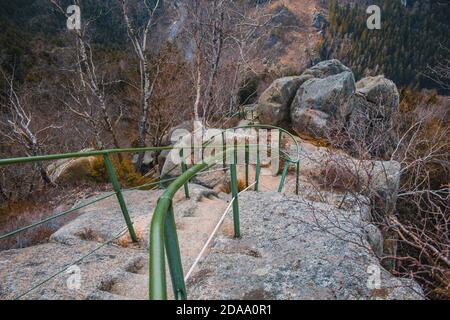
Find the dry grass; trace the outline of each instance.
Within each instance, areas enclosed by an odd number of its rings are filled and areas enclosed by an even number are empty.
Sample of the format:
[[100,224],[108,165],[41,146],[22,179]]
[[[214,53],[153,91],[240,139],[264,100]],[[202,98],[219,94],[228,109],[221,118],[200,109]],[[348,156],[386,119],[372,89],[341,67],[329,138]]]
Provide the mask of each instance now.
[[102,241],[100,237],[90,228],[84,228],[84,230],[80,233],[76,235],[80,237],[80,239],[88,241]]
[[[0,236],[41,220],[51,214],[52,210],[50,206],[46,204],[37,204],[27,201],[10,203],[0,210]],[[25,247],[44,242],[56,229],[60,224],[57,222],[49,222],[5,239],[0,240],[0,250]],[[63,219],[62,217],[59,221],[60,223]]]
[[[32,224],[68,209],[72,207],[76,201],[83,199],[98,192],[111,190],[110,184],[98,184],[94,185],[84,183],[65,187],[52,188],[41,190],[28,199],[23,199],[6,203],[1,203],[0,214],[0,236],[7,233]],[[77,212],[74,212],[50,221],[39,226],[2,240],[0,240],[0,250],[26,247],[47,241],[50,235],[62,226],[78,216]]]
[[[238,193],[246,188],[246,184],[245,179],[239,179],[238,177],[237,183],[238,189]],[[227,193],[231,193],[231,182],[230,182],[223,188],[223,192]]]
[[128,247],[145,246],[142,242],[147,225],[148,222],[146,218],[139,218],[134,221],[133,227],[134,225],[134,229],[138,242],[134,243],[131,238],[130,234],[128,231],[115,241],[116,242],[113,242],[119,246],[127,248]]
[[313,137],[305,134],[298,134],[298,135],[300,138],[308,143],[313,145],[317,147],[326,147],[331,148],[331,144],[327,140],[326,138]]
[[[114,169],[118,178],[122,185],[129,187],[136,187],[145,184],[152,183],[158,180],[151,175],[142,176],[139,172],[137,172],[133,164],[129,159],[125,159],[120,162],[115,156],[112,160]],[[110,181],[103,159],[103,157],[96,157],[92,163],[89,172],[94,181],[99,182],[105,183]],[[153,186],[145,187],[141,188],[144,190],[148,190],[157,188],[157,184]]]

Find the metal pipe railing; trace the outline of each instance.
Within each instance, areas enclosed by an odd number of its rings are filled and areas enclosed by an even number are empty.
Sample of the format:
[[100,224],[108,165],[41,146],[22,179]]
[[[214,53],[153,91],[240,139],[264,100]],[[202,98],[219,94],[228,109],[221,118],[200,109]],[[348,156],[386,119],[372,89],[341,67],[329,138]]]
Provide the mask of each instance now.
[[109,178],[115,192],[93,201],[83,206],[65,211],[27,226],[12,231],[0,236],[0,240],[10,237],[55,219],[72,212],[78,209],[107,198],[111,196],[116,195],[123,216],[132,241],[137,242],[137,237],[122,193],[122,189],[119,182],[110,157],[111,154],[128,153],[139,153],[149,151],[159,151],[175,149],[175,146],[167,146],[163,147],[126,148],[88,151],[59,154],[12,158],[4,159],[0,159],[0,166],[4,166],[18,164],[47,161],[65,159],[81,158],[95,156],[102,156]]
[[[163,300],[167,299],[166,277],[165,266],[165,254],[167,255],[173,290],[175,299],[187,299],[186,285],[183,276],[183,271],[178,243],[173,211],[172,200],[176,192],[183,186],[186,188],[188,181],[203,170],[207,169],[213,164],[223,160],[231,152],[233,161],[230,165],[230,179],[232,198],[234,237],[240,237],[240,225],[238,195],[238,185],[236,165],[237,165],[237,148],[244,148],[245,152],[246,180],[246,185],[248,188],[248,144],[238,146],[233,144],[233,146],[227,148],[222,152],[193,166],[189,169],[183,168],[183,173],[173,182],[168,187],[164,193],[159,199],[152,218],[150,229],[150,233],[149,278],[149,298],[152,300]],[[286,159],[278,191],[281,192],[286,176],[289,163],[300,163],[290,159]],[[257,191],[259,179],[260,169],[259,144],[257,145],[257,163],[255,175],[255,188]]]
[[[191,178],[198,172],[208,167],[207,163],[203,162],[190,168],[173,182],[168,187],[164,193],[159,199],[152,218],[150,229],[150,251],[149,272],[150,276],[149,295],[151,299],[162,300],[167,299],[166,286],[165,263],[164,253],[165,255],[165,243],[170,243],[177,242],[176,237],[176,229],[172,228],[170,223],[166,224],[167,214],[172,205],[172,199],[176,192]],[[173,272],[172,279],[178,279],[182,276],[181,259],[178,260],[179,252],[174,251],[175,246],[167,247],[168,252],[167,255],[171,257],[171,262],[179,261],[177,267],[172,266],[168,269]],[[178,281],[173,280],[173,285],[174,293],[180,292],[186,298],[184,283],[184,279],[181,286]]]
[[[150,229],[150,234],[149,277],[149,298],[153,300],[163,300],[167,299],[165,263],[165,252],[167,254],[172,281],[172,285],[175,298],[187,299],[187,297],[178,245],[175,223],[167,222],[168,219],[172,220],[173,215],[172,200],[176,192],[198,173],[223,159],[224,154],[221,152],[193,166],[187,170],[168,186],[164,193],[159,199],[152,218]],[[236,161],[230,165],[232,192],[234,199],[233,206],[234,230],[236,238],[240,236],[239,223],[239,209],[237,199],[237,186]],[[226,154],[233,153],[233,159],[236,159],[236,153],[238,146],[233,146],[226,150]],[[177,266],[171,266],[174,262]],[[167,243],[172,244],[167,247]]]
[[133,224],[130,218],[126,204],[122,194],[121,187],[116,175],[112,162],[108,153],[103,155],[104,163],[108,173],[114,190],[121,209],[123,215],[131,238],[133,242],[137,242],[138,240],[134,229]]
[[132,152],[135,153],[146,151],[157,151],[169,149],[172,147],[150,147],[146,148],[129,148],[121,149],[101,150],[82,152],[48,155],[4,159],[0,159],[0,166],[4,166],[8,165],[64,159],[79,158],[95,156],[102,156],[104,164],[114,190],[114,192],[102,198],[95,200],[90,203],[75,209],[71,209],[61,213],[42,220],[25,227],[20,228],[0,236],[0,240],[17,234],[72,212],[80,208],[104,199],[115,194],[131,238],[134,243],[138,241],[122,192],[122,189],[109,154],[128,153]]
[[[115,195],[119,204],[132,241],[138,240],[123,196],[123,192],[169,181],[173,181],[167,188],[164,193],[159,199],[152,218],[150,236],[150,259],[149,268],[150,275],[149,298],[154,299],[166,299],[165,253],[166,253],[172,280],[172,284],[175,299],[186,299],[187,295],[184,279],[172,203],[172,198],[179,189],[184,186],[185,196],[189,198],[188,182],[192,177],[220,161],[221,161],[225,170],[225,160],[231,152],[234,160],[230,165],[231,185],[234,231],[235,237],[240,237],[239,206],[238,202],[237,155],[237,148],[245,148],[245,186],[249,186],[249,144],[237,145],[227,148],[224,136],[224,131],[221,132],[223,145],[222,152],[193,166],[188,169],[183,153],[184,146],[174,146],[114,149],[89,151],[27,157],[21,157],[5,159],[0,159],[0,166],[64,159],[88,157],[93,156],[102,156],[109,177],[114,190],[113,192],[77,207],[68,210],[0,236],[0,240],[17,234],[77,210]],[[122,189],[109,155],[123,153],[139,153],[147,151],[159,151],[180,149],[182,175],[178,177],[152,182],[128,189]],[[285,157],[285,161],[278,191],[282,191],[289,164],[296,164],[296,191],[298,195],[299,183],[299,167],[300,163],[299,146],[293,135],[283,129],[268,125],[248,125],[232,128],[227,130],[254,128],[276,129],[280,131],[278,146],[281,146],[281,134],[285,133],[292,138],[296,146],[297,158],[293,160],[288,153],[281,152],[281,156]],[[257,157],[256,162],[254,188],[257,192],[260,178],[261,166],[259,143],[257,143]],[[204,149],[210,147],[205,144],[200,147]]]

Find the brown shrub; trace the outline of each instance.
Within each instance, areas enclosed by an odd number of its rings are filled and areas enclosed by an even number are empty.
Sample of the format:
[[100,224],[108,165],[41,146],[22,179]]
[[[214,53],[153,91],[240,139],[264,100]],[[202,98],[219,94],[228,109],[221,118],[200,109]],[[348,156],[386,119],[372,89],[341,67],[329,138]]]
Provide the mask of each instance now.
[[[237,182],[238,192],[239,192],[245,189],[246,188],[246,184],[245,179],[240,179],[238,178]],[[225,187],[223,192],[227,193],[231,193],[231,180]]]
[[326,166],[321,170],[320,174],[316,179],[318,183],[321,188],[326,189],[345,191],[352,191],[357,192],[361,191],[361,184],[359,180],[350,169],[334,162],[328,162]]
[[[153,177],[143,176],[138,172],[136,170],[132,162],[128,159],[124,159],[120,162],[117,158],[113,157],[112,161],[115,172],[118,179],[124,186],[130,187],[134,187],[150,183],[155,182],[158,180]],[[109,182],[110,180],[109,176],[106,169],[103,159],[103,157],[99,156],[93,161],[91,165],[90,174],[95,182]],[[142,187],[142,189],[146,190],[158,188],[156,185],[146,187]]]

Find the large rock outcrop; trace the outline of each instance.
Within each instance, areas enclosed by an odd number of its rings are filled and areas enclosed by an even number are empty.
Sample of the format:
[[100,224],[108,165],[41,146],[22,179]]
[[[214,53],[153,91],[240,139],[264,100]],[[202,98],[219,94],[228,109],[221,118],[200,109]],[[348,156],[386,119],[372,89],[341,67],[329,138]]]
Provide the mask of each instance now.
[[353,73],[346,71],[323,78],[314,78],[309,80],[302,84],[298,90],[291,106],[291,117],[293,130],[300,134],[307,133],[314,136],[323,136],[325,130],[328,126],[330,120],[338,120],[344,123],[346,118],[351,112],[348,107],[348,102],[355,90],[355,82]]
[[386,114],[390,114],[394,110],[396,110],[399,105],[399,94],[396,85],[391,80],[387,79],[383,76],[379,76],[375,77],[370,77],[364,78],[357,82],[356,85],[357,92],[364,96],[367,101],[375,104],[384,110]]
[[[82,180],[83,179],[91,178],[93,172],[91,172],[93,163],[96,161],[96,157],[92,156],[85,157],[65,159],[61,159],[56,161],[52,163],[47,166],[47,170],[50,180],[54,183],[64,183]],[[79,152],[84,152],[93,151],[93,149],[84,149]]]
[[291,77],[286,77],[275,80],[262,94],[259,99],[257,105],[257,112],[259,116],[259,121],[263,124],[279,125],[289,120],[290,111],[290,106],[295,95],[300,85],[312,77],[313,76],[295,76]]
[[[299,76],[288,77],[275,80],[272,84],[261,96],[257,105],[258,116],[261,123],[276,125],[282,125],[293,129],[297,134],[323,138],[327,138],[327,131],[332,128],[348,127],[354,125],[359,128],[366,124],[361,124],[361,114],[368,121],[378,121],[382,119],[386,124],[391,118],[392,114],[397,108],[399,104],[399,95],[396,85],[391,81],[382,76],[364,78],[356,83],[352,71],[336,59],[321,62],[312,67],[307,69]],[[375,152],[377,156],[385,154],[389,151],[381,149]]]
[[392,121],[394,115],[399,105],[399,94],[397,88],[393,82],[387,79],[382,76],[365,78],[356,83],[356,91],[349,101],[349,109],[352,111],[345,124],[352,137],[348,144],[350,150],[352,145],[356,145],[354,149],[358,149],[357,145],[363,143],[368,146],[366,153],[370,154],[375,157],[385,157],[393,152],[397,144],[397,137],[395,133],[392,129],[394,125]]
[[328,60],[320,62],[312,67],[304,71],[302,75],[309,75],[315,78],[325,78],[329,76],[336,75],[343,72],[351,72],[351,70],[340,62],[339,60],[334,59],[332,60]]

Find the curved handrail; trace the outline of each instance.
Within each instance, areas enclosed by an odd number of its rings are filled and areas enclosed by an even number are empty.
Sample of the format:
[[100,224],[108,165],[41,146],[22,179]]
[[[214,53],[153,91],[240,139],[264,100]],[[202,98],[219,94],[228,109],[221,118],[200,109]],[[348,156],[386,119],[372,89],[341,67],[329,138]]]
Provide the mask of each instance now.
[[[153,215],[150,228],[149,281],[149,298],[156,300],[163,300],[167,299],[165,264],[165,253],[167,253],[168,264],[171,276],[174,295],[176,299],[187,299],[186,286],[183,275],[183,271],[173,211],[172,200],[176,192],[183,186],[187,189],[186,185],[190,179],[220,159],[223,159],[224,155],[233,152],[235,161],[237,148],[246,146],[237,146],[233,144],[231,147],[224,147],[224,151],[217,154],[193,166],[187,170],[183,169],[183,173],[174,181],[169,185],[164,193],[159,199]],[[297,164],[296,194],[298,191],[298,180],[300,157],[300,149],[297,141],[292,134],[285,130],[271,125],[245,125],[224,130],[234,130],[242,128],[267,128],[280,130],[286,133],[292,138],[296,145],[297,153],[297,159],[293,159],[286,153],[287,161],[283,169],[280,185],[278,191],[281,192],[282,187],[287,171],[289,162]],[[233,200],[233,214],[235,237],[240,235],[238,200],[236,166],[236,161],[230,165],[231,183]],[[220,134],[223,134],[223,130],[219,133],[211,137],[210,141]],[[188,193],[185,190],[187,198]],[[258,179],[257,175],[254,179]]]
[[229,130],[244,129],[258,128],[267,129],[275,129],[280,131],[283,133],[287,134],[292,140],[295,144],[296,148],[297,158],[292,160],[288,154],[289,159],[285,159],[293,163],[297,163],[300,159],[300,151],[301,153],[300,147],[297,140],[295,138],[290,132],[282,128],[271,125],[261,124],[252,124],[250,125],[238,126],[226,129],[221,129],[219,130],[223,130],[219,133],[210,137],[210,140],[216,137],[220,134],[221,134],[225,131]]
[[[209,137],[207,141],[203,142],[201,148],[206,148],[208,144],[221,134],[222,138],[222,146],[224,151],[226,142],[224,139],[224,133],[228,131],[233,131],[241,129],[274,129],[280,132],[279,139],[279,146],[281,146],[281,139],[283,133],[287,134],[291,139],[295,145],[297,157],[293,160],[289,154],[280,150],[282,154],[280,158],[282,158],[286,161],[282,171],[282,175],[278,191],[281,192],[284,185],[286,175],[290,162],[296,166],[296,189],[295,193],[298,194],[299,190],[299,180],[300,158],[300,147],[297,140],[295,138],[290,132],[282,128],[271,125],[263,124],[248,124],[250,125],[238,126],[225,129],[215,129],[220,132]],[[183,154],[182,156],[183,149],[187,146],[179,146],[180,152],[180,157],[182,158],[182,162],[181,164],[183,173],[187,167],[183,160]],[[248,185],[248,165],[246,165],[246,185]],[[186,197],[189,198],[189,192],[187,188],[187,183],[186,181],[185,188]],[[258,182],[255,187],[256,191],[258,187]],[[175,168],[175,164],[171,170]]]
[[[225,152],[221,152],[193,166],[186,171],[168,186],[163,194],[158,200],[152,219],[150,229],[150,242],[149,246],[150,250],[149,261],[149,295],[150,299],[161,300],[167,300],[165,266],[165,244],[169,243],[172,247],[167,249],[167,253],[175,297],[183,299],[187,297],[184,281],[175,224],[173,217],[172,199],[177,191],[188,181],[195,175],[219,160],[223,158]],[[226,153],[236,152],[235,146],[227,149]]]
[[[222,139],[223,140],[223,133],[228,130],[247,129],[256,128],[271,129],[275,129],[282,132],[281,133],[279,137],[280,141],[278,146],[281,147],[281,143],[282,133],[284,133],[288,135],[294,143],[296,147],[297,159],[292,159],[290,155],[280,150],[283,157],[286,161],[282,171],[282,175],[279,186],[278,192],[281,192],[284,185],[285,179],[290,162],[295,165],[296,175],[295,192],[298,196],[299,188],[299,184],[300,162],[300,153],[301,151],[298,142],[292,134],[288,131],[282,128],[271,125],[263,124],[249,124],[251,125],[238,126],[226,129],[224,129],[219,133],[210,137],[209,141],[210,141],[219,135],[222,135]],[[246,173],[246,182],[248,179],[248,173]],[[256,191],[258,186],[258,182],[256,185]],[[223,144],[226,142],[222,141]]]

